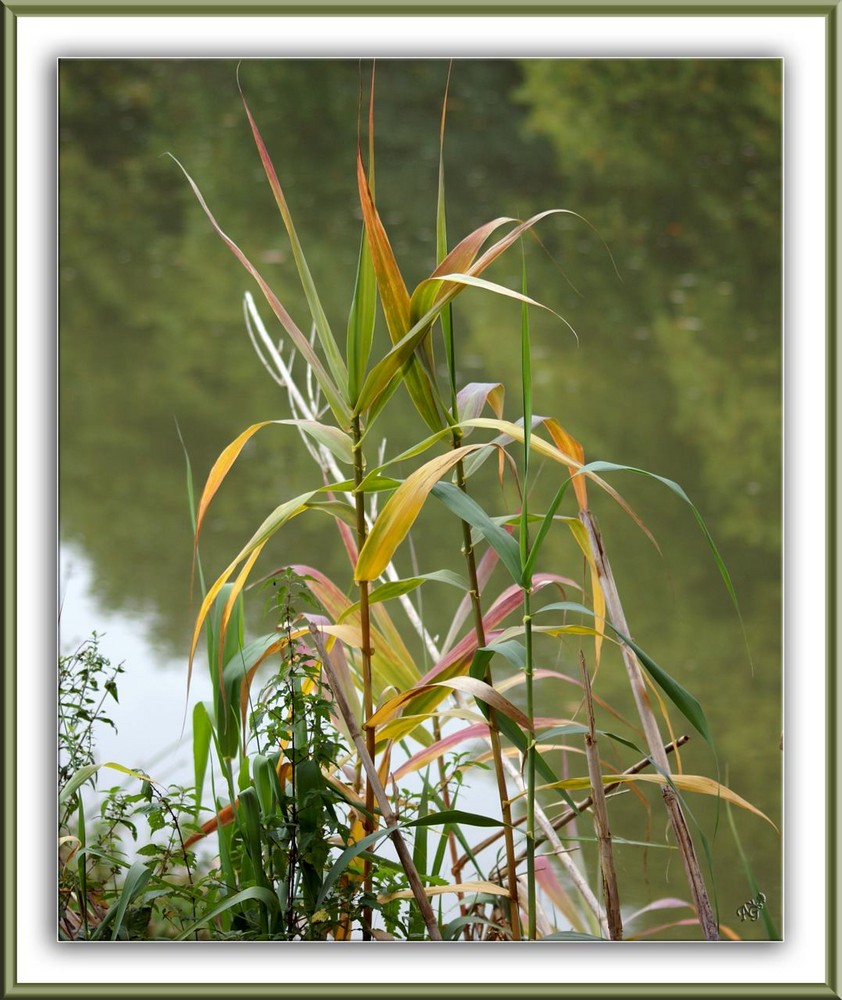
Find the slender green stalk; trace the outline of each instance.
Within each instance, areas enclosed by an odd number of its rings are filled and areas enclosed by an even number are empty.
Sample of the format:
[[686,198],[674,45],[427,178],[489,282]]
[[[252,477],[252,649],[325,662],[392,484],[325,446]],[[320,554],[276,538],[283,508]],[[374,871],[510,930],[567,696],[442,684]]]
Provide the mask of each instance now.
[[[522,310],[521,353],[524,436],[523,447],[523,478],[521,516],[519,535],[521,566],[525,576],[522,581],[523,595],[523,621],[525,633],[525,671],[526,711],[530,728],[526,759],[527,818],[526,843],[528,910],[528,939],[534,941],[537,931],[535,872],[535,817],[536,753],[534,727],[534,662],[531,605],[532,577],[526,570],[529,563],[528,503],[530,446],[532,419],[531,351],[527,305],[523,303]],[[522,294],[526,297],[527,289],[525,257],[522,252]]]
[[524,612],[523,619],[525,631],[526,666],[526,713],[530,723],[530,731],[526,759],[527,811],[526,850],[528,902],[528,940],[535,940],[536,934],[535,845],[536,841],[535,820],[536,752],[534,730],[534,705],[533,676],[534,666],[530,588],[524,587]]
[[[372,679],[371,672],[371,635],[369,601],[369,585],[367,581],[359,581],[359,589],[362,644],[363,713],[364,721],[368,722],[373,713]],[[364,546],[367,535],[365,512],[365,496],[358,490],[364,475],[364,465],[362,451],[362,438],[360,418],[355,417],[352,424],[354,467],[357,542],[359,551]],[[367,774],[365,790],[365,808],[364,827],[366,834],[374,831],[374,790]],[[362,916],[364,940],[370,940],[372,912],[370,907],[364,907]],[[366,748],[372,761],[375,757],[375,734],[373,729],[365,727]],[[364,893],[370,894],[372,885],[370,861],[364,863]]]
[[[502,749],[494,707],[489,708],[489,734],[494,764],[495,776],[500,802],[507,861],[507,884],[509,891],[510,921],[513,940],[521,940],[519,896],[511,808],[503,760]],[[475,555],[470,524],[462,520],[463,548],[469,580],[470,595],[474,619],[474,627],[478,648],[485,647],[486,641],[481,596]],[[468,490],[463,463],[460,459],[456,466],[456,475],[458,488],[467,495]],[[461,441],[461,433],[454,431],[452,439],[453,449],[459,448]],[[493,675],[488,664],[483,680],[493,687]],[[454,418],[458,423],[458,413],[455,395],[452,402]],[[450,362],[455,363],[451,338]]]

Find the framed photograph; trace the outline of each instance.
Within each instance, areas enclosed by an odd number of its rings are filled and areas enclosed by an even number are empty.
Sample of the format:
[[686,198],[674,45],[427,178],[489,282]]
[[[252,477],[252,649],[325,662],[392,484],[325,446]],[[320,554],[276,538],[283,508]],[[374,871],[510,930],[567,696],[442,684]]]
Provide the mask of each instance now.
[[428,996],[838,996],[836,457],[838,4],[614,4],[572,4],[4,4],[5,152],[5,995]]

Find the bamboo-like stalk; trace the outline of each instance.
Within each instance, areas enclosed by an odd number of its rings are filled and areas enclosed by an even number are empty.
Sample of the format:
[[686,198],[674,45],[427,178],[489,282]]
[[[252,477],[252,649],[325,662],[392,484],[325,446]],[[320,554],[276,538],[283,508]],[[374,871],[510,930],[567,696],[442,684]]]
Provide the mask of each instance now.
[[[363,579],[358,585],[359,590],[362,643],[363,717],[366,723],[371,718],[373,711],[371,664],[371,633],[369,607],[369,583]],[[360,551],[366,542],[367,530],[365,510],[365,495],[358,490],[365,474],[362,452],[360,418],[356,417],[352,424],[357,544]],[[375,825],[373,818],[374,808],[374,791],[368,772],[365,790],[366,813],[363,824],[366,834],[373,832]],[[363,940],[369,940],[372,915],[370,906],[363,909]],[[365,741],[368,754],[373,763],[375,756],[375,735],[372,729],[367,728]],[[370,894],[372,885],[370,861],[364,861],[364,892]]]
[[[707,940],[719,940],[719,932],[691,836],[678,799],[673,788],[666,784],[662,789],[662,796],[681,856],[701,927]],[[649,700],[641,668],[633,651],[626,644],[621,644],[621,651],[632,691],[653,761],[665,776],[669,776],[670,770],[654,711]],[[597,524],[589,509],[583,508],[578,515],[587,532],[599,583],[603,591],[610,623],[624,636],[631,637],[616,585]]]
[[590,679],[583,653],[580,649],[579,657],[583,680],[589,732],[585,734],[585,744],[589,775],[592,789],[594,824],[598,844],[601,878],[610,940],[622,940],[623,929],[612,843],[597,743],[594,711]]
[[[543,830],[546,838],[586,905],[592,914],[603,933],[608,933],[600,912],[599,903],[583,875],[557,837],[550,820],[537,801],[534,808],[536,820]],[[508,759],[506,765],[508,771],[521,792],[528,792],[527,787],[518,770]],[[537,934],[537,900],[535,925]]]
[[[503,760],[502,748],[496,718],[496,710],[489,705],[489,737],[494,765],[495,776],[501,809],[507,864],[507,886],[509,890],[509,908],[512,936],[515,941],[521,940],[519,894],[511,808]],[[469,579],[470,595],[474,618],[474,629],[479,649],[486,645],[486,639],[480,590],[471,527],[466,521],[462,521],[463,547]],[[457,485],[462,492],[468,493],[463,463],[460,459],[456,466]],[[492,671],[488,663],[483,678],[486,683],[493,687]],[[460,435],[453,433],[453,448],[460,447]]]
[[318,653],[335,701],[342,715],[366,772],[368,783],[386,825],[386,831],[391,837],[415,899],[419,907],[431,940],[442,941],[435,915],[405,841],[399,831],[397,818],[392,809],[386,792],[380,780],[372,757],[367,746],[368,740],[364,740],[353,711],[345,697],[317,627],[311,623],[310,628],[311,636]]

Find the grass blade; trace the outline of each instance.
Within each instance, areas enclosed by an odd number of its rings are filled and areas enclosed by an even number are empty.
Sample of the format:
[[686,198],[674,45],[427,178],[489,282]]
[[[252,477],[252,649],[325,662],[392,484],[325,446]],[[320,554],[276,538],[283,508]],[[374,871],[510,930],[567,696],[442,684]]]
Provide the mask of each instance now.
[[243,266],[258,284],[268,303],[286,331],[295,346],[313,372],[335,417],[341,427],[349,427],[351,414],[349,406],[312,347],[308,339],[301,331],[258,271],[235,242],[222,230],[206,203],[198,187],[182,165],[173,155],[168,153],[184,174],[202,208],[216,232]]
[[332,334],[301,246],[280,184],[267,150],[242,90],[238,76],[238,87],[265,173],[271,188],[289,238],[294,259],[319,340],[335,383],[340,386],[348,383],[348,373],[334,338]]

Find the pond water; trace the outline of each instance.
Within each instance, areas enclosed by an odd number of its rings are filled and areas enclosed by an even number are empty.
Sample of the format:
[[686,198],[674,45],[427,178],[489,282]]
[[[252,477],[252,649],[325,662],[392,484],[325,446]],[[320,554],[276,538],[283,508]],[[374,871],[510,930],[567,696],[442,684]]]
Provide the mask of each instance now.
[[[720,60],[457,60],[450,85],[445,153],[450,243],[491,218],[565,207],[579,214],[546,219],[528,249],[529,293],[569,320],[579,340],[551,314],[532,310],[536,412],[555,417],[584,444],[586,456],[648,469],[681,484],[705,518],[735,582],[745,634],[693,514],[672,491],[628,472],[611,479],[656,536],[660,553],[610,500],[591,494],[635,638],[702,703],[713,731],[722,779],[781,826],[781,515],[780,64],[772,60]],[[197,602],[190,594],[192,544],[180,428],[199,487],[220,451],[251,422],[290,415],[285,396],[260,367],[245,333],[242,302],[250,280],[213,231],[168,152],[178,157],[197,183],[221,225],[249,254],[300,325],[307,314],[286,239],[249,132],[230,61],[71,60],[60,67],[60,509],[64,651],[97,629],[113,662],[125,661],[116,740],[102,734],[101,757],[143,766],[162,780],[184,780],[186,655]],[[279,174],[308,260],[334,330],[345,329],[361,225],[354,176],[360,72],[352,60],[244,62],[239,76]],[[434,267],[439,119],[447,62],[401,60],[377,65],[377,200],[397,256],[412,286]],[[319,483],[313,465],[292,431],[267,427],[249,446],[212,506],[201,548],[206,569],[219,572],[277,503]],[[506,416],[518,415],[520,306],[469,289],[454,309],[461,381],[506,382]],[[301,518],[278,538],[258,567],[307,562],[348,586],[351,577],[341,544],[323,520]],[[742,812],[735,818],[755,877],[781,926],[781,840],[763,821]],[[763,935],[760,924],[739,924],[736,909],[752,896],[726,823],[720,824],[712,852],[722,920],[746,937]],[[457,528],[442,509],[424,514],[413,537],[420,571],[459,566]],[[664,885],[652,863],[648,881],[620,854],[621,874],[634,901],[687,894],[677,859]],[[419,435],[400,393],[382,418],[387,454],[395,454]],[[598,678],[598,693],[623,712],[629,707],[619,658],[607,655]],[[540,568],[581,578],[581,566],[570,544],[552,539]],[[686,772],[716,774],[710,750],[696,737],[682,756]],[[486,272],[492,280],[519,288],[521,263],[513,254]],[[422,608],[430,630],[443,635],[448,620],[431,589]],[[558,486],[552,469],[539,472],[533,509],[540,510]],[[576,707],[547,689],[537,713],[556,716]],[[576,648],[542,651],[552,666],[575,670]],[[711,836],[716,805],[693,798],[694,815]],[[618,803],[620,821],[645,826],[637,803]],[[190,699],[207,696],[208,680],[198,675]],[[663,820],[653,809],[650,833],[660,840]]]

